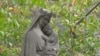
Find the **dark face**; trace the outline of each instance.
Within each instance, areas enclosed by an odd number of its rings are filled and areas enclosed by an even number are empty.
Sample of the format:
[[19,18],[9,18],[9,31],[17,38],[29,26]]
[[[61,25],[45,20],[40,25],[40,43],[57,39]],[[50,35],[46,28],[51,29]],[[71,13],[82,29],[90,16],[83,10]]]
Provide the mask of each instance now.
[[48,16],[44,16],[42,17],[41,17],[40,21],[40,25],[42,28],[46,26],[50,21],[50,18]]
[[45,35],[50,36],[52,32],[52,28],[48,23],[42,30]]
[[45,9],[41,9],[39,10],[41,14],[39,23],[41,27],[42,28],[46,26],[46,24],[50,23],[50,21],[52,14],[49,10]]

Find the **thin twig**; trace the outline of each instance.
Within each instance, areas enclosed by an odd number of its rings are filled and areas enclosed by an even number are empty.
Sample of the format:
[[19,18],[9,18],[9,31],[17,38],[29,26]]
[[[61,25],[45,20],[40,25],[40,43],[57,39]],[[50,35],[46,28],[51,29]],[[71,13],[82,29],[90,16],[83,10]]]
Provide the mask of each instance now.
[[84,19],[86,17],[97,7],[100,3],[99,1],[97,4],[86,13],[85,16],[80,19],[76,24],[76,26],[80,24]]

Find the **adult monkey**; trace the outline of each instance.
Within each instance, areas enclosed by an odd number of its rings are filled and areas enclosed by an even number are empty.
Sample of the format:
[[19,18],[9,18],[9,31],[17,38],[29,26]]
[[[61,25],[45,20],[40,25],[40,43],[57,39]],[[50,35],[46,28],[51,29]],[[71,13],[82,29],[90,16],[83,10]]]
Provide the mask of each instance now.
[[[49,22],[51,17],[51,13],[49,11],[40,9],[36,11],[33,22],[32,23],[32,24],[26,33],[24,39],[24,43],[22,49],[21,55],[20,56],[44,56],[43,53],[44,55],[43,48],[44,50],[45,48],[45,42],[46,44],[45,40],[48,40],[48,37],[42,33],[41,29]],[[43,52],[42,54],[40,53],[40,54],[37,52]],[[39,55],[38,55],[38,54],[39,54]]]

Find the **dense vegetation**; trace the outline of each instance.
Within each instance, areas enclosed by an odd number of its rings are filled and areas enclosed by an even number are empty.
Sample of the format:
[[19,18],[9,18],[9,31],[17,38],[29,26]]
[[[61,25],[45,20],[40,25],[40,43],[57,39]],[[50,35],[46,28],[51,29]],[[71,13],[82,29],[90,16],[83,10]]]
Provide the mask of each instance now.
[[[74,27],[76,22],[82,17],[84,17],[84,16],[87,12],[91,8],[98,2],[100,2],[99,0],[0,0],[0,56],[18,56],[20,52],[21,48],[21,47],[23,36],[26,30],[30,24],[31,20],[30,20],[31,15],[30,15],[32,11],[31,11],[34,5],[35,6],[45,8],[51,10],[54,14],[52,18],[52,20],[51,24],[55,31],[58,33],[59,37],[60,49],[59,56],[95,56],[96,52],[100,47],[100,22],[100,6],[99,6],[93,11],[92,12],[89,16],[85,17],[85,18],[75,29]],[[70,33],[73,32],[76,34],[75,36]]]

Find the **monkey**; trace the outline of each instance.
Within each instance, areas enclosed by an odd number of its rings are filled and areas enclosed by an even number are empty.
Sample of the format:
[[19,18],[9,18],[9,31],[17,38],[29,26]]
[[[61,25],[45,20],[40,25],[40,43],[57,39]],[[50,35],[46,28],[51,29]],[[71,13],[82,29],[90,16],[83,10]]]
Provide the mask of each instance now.
[[[51,18],[51,13],[44,9],[45,10],[42,9],[38,9],[40,10],[37,10],[35,14],[34,19],[31,24],[31,25],[27,31],[26,31],[23,41],[24,39],[22,49],[20,56],[43,56],[40,54],[38,55],[38,52],[42,52],[45,46],[45,40],[48,40],[48,37],[42,33],[41,28],[44,27],[49,20],[47,20]],[[45,20],[46,20],[46,21],[45,22]]]

